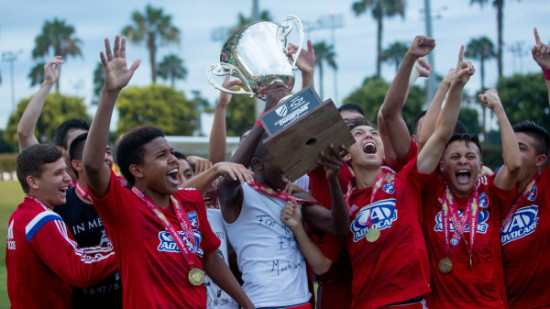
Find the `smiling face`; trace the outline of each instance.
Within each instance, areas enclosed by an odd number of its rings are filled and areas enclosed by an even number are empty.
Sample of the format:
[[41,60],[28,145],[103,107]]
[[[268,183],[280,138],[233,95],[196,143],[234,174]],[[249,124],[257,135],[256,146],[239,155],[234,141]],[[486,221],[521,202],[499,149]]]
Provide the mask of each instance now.
[[381,166],[383,161],[384,149],[380,134],[378,130],[368,125],[361,125],[352,129],[351,132],[356,142],[350,148],[350,152],[352,160],[352,166],[372,167],[376,168]]
[[30,195],[38,198],[47,206],[51,208],[56,205],[61,205],[66,203],[66,193],[69,184],[70,178],[68,174],[65,170],[66,166],[63,158],[59,158],[58,160],[52,163],[44,164],[42,173],[40,177],[28,176],[27,182],[30,188]]
[[179,169],[178,173],[179,187],[182,187],[184,182],[188,180],[194,176],[194,173],[192,168],[187,160],[183,159],[179,159],[177,160],[178,164],[178,169]]
[[175,194],[178,189],[178,166],[177,159],[172,153],[172,149],[164,137],[156,137],[148,143],[144,145],[144,152],[143,163],[139,165],[135,165],[131,166],[131,170],[136,180],[136,186],[139,181],[141,186],[158,194],[163,195],[168,195]]
[[459,197],[468,197],[475,188],[475,184],[480,174],[482,166],[480,150],[474,142],[469,142],[468,144],[464,141],[458,140],[452,142],[447,146],[442,159],[440,162],[440,170],[444,178],[448,181],[451,191]]

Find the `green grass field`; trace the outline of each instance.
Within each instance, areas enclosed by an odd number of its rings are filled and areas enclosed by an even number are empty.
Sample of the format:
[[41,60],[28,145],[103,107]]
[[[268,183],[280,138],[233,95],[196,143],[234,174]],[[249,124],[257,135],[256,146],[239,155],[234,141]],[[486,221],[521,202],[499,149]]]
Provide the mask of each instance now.
[[17,205],[23,201],[24,195],[18,181],[7,181],[9,182],[2,181],[0,184],[0,256],[0,309],[5,309],[10,308],[10,304],[7,293],[7,274],[5,264],[5,259],[8,221],[13,211],[16,209]]

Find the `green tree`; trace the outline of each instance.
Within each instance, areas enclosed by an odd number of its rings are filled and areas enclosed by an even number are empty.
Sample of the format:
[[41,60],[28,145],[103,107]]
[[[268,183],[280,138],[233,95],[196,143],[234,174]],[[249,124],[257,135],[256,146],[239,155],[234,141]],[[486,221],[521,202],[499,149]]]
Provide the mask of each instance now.
[[36,85],[41,85],[44,81],[44,68],[45,62],[40,62],[33,66],[27,77],[31,80],[30,86],[32,87]]
[[[80,48],[81,40],[75,36],[75,28],[71,25],[66,24],[65,20],[59,20],[55,17],[53,21],[45,21],[40,34],[35,37],[35,46],[32,52],[33,59],[43,58],[47,56],[52,56],[51,51],[53,49],[53,56],[61,56],[65,61],[68,56],[81,56],[81,50]],[[59,82],[61,75],[61,69],[59,72],[59,77],[56,83],[56,92],[59,93]]]
[[[478,60],[480,64],[480,68],[481,88],[480,92],[484,92],[486,90],[485,85],[485,61],[495,57],[494,46],[491,40],[484,36],[479,38],[471,40],[467,45],[464,54],[466,58],[474,59]],[[477,101],[482,107],[482,133],[485,141],[487,140],[486,119],[487,107],[478,100]]]
[[466,128],[468,133],[478,136],[481,132],[482,131],[479,120],[479,115],[477,110],[473,108],[467,107],[461,107],[459,117],[458,119],[464,124]]
[[117,130],[119,135],[124,133],[137,126],[148,124],[157,126],[164,130],[165,134],[170,135],[190,135],[197,129],[198,113],[193,100],[187,100],[183,92],[177,91],[173,88],[161,85],[154,84],[144,87],[130,87],[121,92],[116,105],[119,113],[119,120]]
[[531,120],[542,126],[550,132],[550,111],[547,90],[544,78],[541,73],[532,73],[524,75],[518,74],[508,77],[502,77],[497,84],[497,90],[511,124],[515,124],[525,120]]
[[[493,0],[492,3],[495,8],[497,12],[497,60],[498,74],[499,78],[503,76],[503,63],[502,59],[503,35],[503,18],[504,4],[504,0]],[[489,0],[470,0],[470,4],[478,3],[482,7]]]
[[323,63],[325,63],[336,71],[337,66],[335,58],[336,56],[333,45],[328,45],[323,41],[317,43],[313,45],[315,52],[315,64],[319,69],[320,98],[324,98],[323,91],[323,75],[324,77]]
[[382,61],[387,62],[392,62],[395,66],[396,72],[396,74],[400,66],[400,64],[409,48],[406,44],[405,44],[401,42],[397,41],[393,43],[388,47],[388,48],[383,51],[382,56]]
[[[46,99],[44,106],[37,123],[35,135],[40,143],[49,143],[53,142],[53,138],[56,128],[64,121],[75,118],[83,119],[89,122],[92,120],[87,113],[85,105],[82,98],[57,94],[50,94]],[[31,99],[31,97],[20,100],[18,104],[16,110],[10,115],[5,133],[5,140],[11,144],[17,149],[17,126],[20,118]]]
[[[364,82],[362,86],[351,93],[344,101],[344,103],[354,103],[360,106],[364,110],[366,119],[375,123],[377,122],[377,114],[380,107],[383,102],[390,84],[381,79],[374,77],[368,77]],[[417,86],[413,86],[403,110],[403,116],[406,122],[408,123],[412,122],[416,115],[422,110],[425,103],[425,90]]]
[[175,81],[176,79],[185,80],[188,72],[183,63],[183,60],[174,54],[169,54],[164,57],[162,61],[159,65],[157,69],[157,73],[162,79],[166,80],[170,80],[171,86],[174,87]]
[[383,24],[384,17],[391,17],[398,15],[404,18],[405,10],[405,0],[361,0],[359,1],[353,2],[352,7],[353,12],[358,16],[370,10],[374,19],[377,21],[377,42],[376,65],[376,77],[381,77],[382,48]]
[[93,77],[93,97],[91,102],[93,105],[97,105],[99,103],[99,99],[101,94],[101,91],[104,85],[104,73],[103,66],[102,62],[98,62],[95,69],[94,68]]
[[227,107],[227,136],[239,136],[247,129],[254,125],[255,117],[255,99],[248,96],[242,95],[233,95],[231,101]]
[[150,5],[147,5],[145,9],[145,14],[135,11],[133,12],[132,17],[133,24],[125,26],[121,32],[133,43],[139,43],[145,40],[147,48],[149,51],[152,79],[155,84],[157,71],[156,66],[156,55],[158,46],[167,43],[175,43],[179,44],[180,40],[180,30],[172,24],[172,15],[163,15],[163,10],[154,8]]

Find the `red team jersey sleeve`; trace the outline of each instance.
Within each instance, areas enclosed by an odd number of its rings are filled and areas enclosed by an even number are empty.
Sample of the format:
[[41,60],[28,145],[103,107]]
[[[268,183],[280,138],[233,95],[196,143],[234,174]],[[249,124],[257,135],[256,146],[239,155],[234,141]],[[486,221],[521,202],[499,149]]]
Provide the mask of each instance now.
[[27,238],[31,246],[45,264],[53,271],[70,285],[82,288],[86,288],[104,280],[115,272],[117,268],[114,251],[109,247],[97,247],[87,248],[84,250],[79,248],[68,231],[65,223],[60,219],[50,220],[38,228],[36,232],[28,231]]

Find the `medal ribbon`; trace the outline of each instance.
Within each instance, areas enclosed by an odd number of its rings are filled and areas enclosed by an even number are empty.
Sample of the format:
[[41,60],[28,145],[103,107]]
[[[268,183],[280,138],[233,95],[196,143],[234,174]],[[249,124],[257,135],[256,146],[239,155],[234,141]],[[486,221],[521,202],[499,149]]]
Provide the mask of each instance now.
[[[451,237],[451,239],[455,239],[459,241],[461,237],[465,242],[467,246],[468,254],[472,256],[474,242],[477,230],[479,195],[479,186],[477,183],[474,191],[469,200],[461,217],[459,217],[457,208],[453,201],[452,194],[447,184],[445,191],[445,199],[439,199],[443,202],[442,209],[442,219],[445,242],[445,248],[448,256],[450,256],[450,241],[449,237],[450,231],[450,222],[452,222],[455,229],[455,231]],[[466,229],[467,223],[469,223],[470,229],[469,241],[463,236]]]
[[527,195],[532,189],[540,177],[540,172],[534,176],[524,190],[522,194],[517,199],[508,213],[506,217],[501,223],[501,233],[505,228],[510,222],[517,208],[523,201],[527,199]]
[[[159,221],[170,234],[178,246],[186,262],[193,268],[197,268],[196,264],[189,257],[190,252],[183,240],[179,235],[175,228],[167,219],[161,209],[157,206],[137,188],[133,185],[132,191],[155,215]],[[180,225],[188,241],[192,243],[195,248],[198,249],[197,243],[194,236],[189,220],[185,214],[178,201],[172,196],[170,196],[174,209]]]
[[77,182],[76,185],[76,191],[80,196],[83,200],[90,204],[93,204],[93,201],[91,196],[90,191],[84,189],[80,183],[81,182]]
[[315,204],[319,204],[319,202],[298,198],[294,196],[285,193],[281,191],[276,191],[267,185],[255,183],[254,183],[247,184],[252,188],[257,191],[283,200],[287,200],[289,201],[293,198],[298,202],[302,203]]

